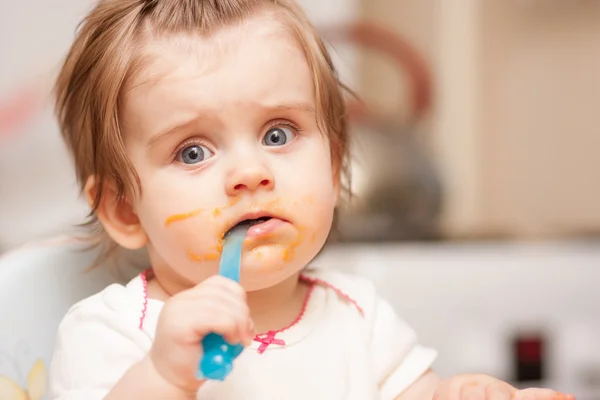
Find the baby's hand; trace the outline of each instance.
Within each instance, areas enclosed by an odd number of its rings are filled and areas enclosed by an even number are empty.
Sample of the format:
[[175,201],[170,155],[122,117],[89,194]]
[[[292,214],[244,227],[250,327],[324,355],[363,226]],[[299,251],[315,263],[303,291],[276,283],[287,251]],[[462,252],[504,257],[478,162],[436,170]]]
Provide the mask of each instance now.
[[435,400],[574,400],[573,396],[567,395],[548,389],[539,389],[535,388],[522,390],[518,390],[507,383],[491,377],[483,375],[460,375],[444,380],[438,385],[433,398]]
[[169,383],[187,392],[195,392],[202,384],[195,376],[202,353],[201,340],[209,333],[213,332],[223,335],[226,340],[232,344],[241,343],[245,345],[250,344],[254,336],[244,289],[237,282],[218,276],[210,278],[193,288],[179,293],[166,302],[159,318],[155,339],[149,354],[149,358],[157,372]]

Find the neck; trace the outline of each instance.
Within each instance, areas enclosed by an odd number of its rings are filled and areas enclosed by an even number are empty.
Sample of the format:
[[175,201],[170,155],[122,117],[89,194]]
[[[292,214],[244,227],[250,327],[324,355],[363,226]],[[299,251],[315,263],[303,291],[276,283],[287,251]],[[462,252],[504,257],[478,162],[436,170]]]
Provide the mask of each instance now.
[[262,333],[271,330],[278,330],[286,327],[294,320],[301,311],[307,291],[307,287],[303,282],[299,280],[299,272],[289,278],[274,286],[261,290],[253,292],[249,292],[247,299],[250,310],[251,316],[255,324],[257,333]]

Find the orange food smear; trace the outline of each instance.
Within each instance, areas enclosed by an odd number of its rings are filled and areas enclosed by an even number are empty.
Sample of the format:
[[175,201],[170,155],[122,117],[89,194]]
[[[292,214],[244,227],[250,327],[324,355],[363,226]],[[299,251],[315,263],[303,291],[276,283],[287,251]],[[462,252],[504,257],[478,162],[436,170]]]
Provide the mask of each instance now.
[[260,242],[268,242],[275,237],[275,233],[271,232],[260,236],[257,238],[255,239],[253,238],[249,240],[256,240]]
[[187,248],[187,253],[188,257],[193,261],[197,262],[210,261],[218,260],[222,253],[223,244],[221,239],[215,247],[213,252],[208,253],[203,255],[199,255]]
[[218,217],[221,213],[221,209],[217,208],[215,208],[212,213],[212,214],[214,217]]
[[199,262],[203,261],[203,257],[196,254],[191,250],[189,249],[187,249],[187,254],[188,256],[192,261]]
[[169,216],[165,221],[165,226],[167,226],[174,222],[176,222],[191,218],[201,213],[202,211],[201,209],[197,209],[190,212]]
[[204,260],[207,261],[212,261],[216,260],[220,258],[220,254],[218,253],[209,253],[204,256]]
[[283,257],[283,261],[286,262],[290,261],[294,258],[295,254],[295,250],[301,242],[302,240],[302,236],[298,235],[297,239],[293,242],[285,249],[284,248]]

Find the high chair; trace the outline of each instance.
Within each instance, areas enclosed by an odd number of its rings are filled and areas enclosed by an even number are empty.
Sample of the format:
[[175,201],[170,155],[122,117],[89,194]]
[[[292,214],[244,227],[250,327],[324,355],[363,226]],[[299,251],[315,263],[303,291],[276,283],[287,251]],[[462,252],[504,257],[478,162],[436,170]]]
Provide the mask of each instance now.
[[73,304],[101,290],[111,283],[129,281],[145,264],[145,255],[141,252],[125,253],[119,260],[119,266],[101,265],[93,269],[89,269],[99,251],[90,248],[89,243],[78,239],[65,237],[27,245],[0,255],[0,398],[12,400],[30,399],[35,400],[43,398],[47,391],[47,371],[53,352],[58,325],[65,314]]

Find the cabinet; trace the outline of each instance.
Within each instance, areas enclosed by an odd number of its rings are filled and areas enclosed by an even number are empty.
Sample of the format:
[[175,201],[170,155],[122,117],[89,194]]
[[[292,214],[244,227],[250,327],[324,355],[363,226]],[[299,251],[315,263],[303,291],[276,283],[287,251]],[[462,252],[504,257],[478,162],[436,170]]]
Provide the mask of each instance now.
[[[362,0],[362,17],[375,19],[396,30],[417,45],[431,64],[435,83],[435,106],[428,121],[423,121],[430,149],[438,165],[445,187],[443,226],[448,237],[508,236],[513,237],[543,237],[600,233],[600,2],[579,0],[564,2],[457,0]],[[383,80],[392,77],[373,57],[365,56],[361,62],[360,84],[367,97],[388,104],[401,101],[402,96]]]

